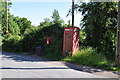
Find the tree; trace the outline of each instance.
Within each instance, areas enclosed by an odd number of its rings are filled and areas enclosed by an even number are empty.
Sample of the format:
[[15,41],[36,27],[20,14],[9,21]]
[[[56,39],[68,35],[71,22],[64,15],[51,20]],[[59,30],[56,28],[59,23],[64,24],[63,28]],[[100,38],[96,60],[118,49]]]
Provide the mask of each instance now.
[[50,23],[50,19],[49,18],[45,18],[44,21],[46,23]]
[[116,51],[116,55],[115,59],[116,61],[116,65],[119,65],[120,67],[120,0],[118,3],[118,21],[117,34],[117,38]]
[[59,13],[56,9],[54,9],[52,17],[53,18],[53,22],[56,22],[54,23],[59,22],[60,18]]
[[56,8],[55,10],[54,8],[53,15],[51,16],[52,18],[54,23],[60,23],[64,22],[60,17],[59,13]]
[[45,17],[44,22],[40,22],[39,28],[40,27],[47,26],[51,24],[51,22],[49,18],[46,18]]
[[24,18],[14,17],[14,20],[18,25],[20,29],[20,34],[23,35],[26,29],[31,27],[31,21],[27,20],[27,18],[22,17]]
[[20,33],[20,29],[17,23],[13,20],[14,16],[12,15],[10,15],[8,20],[10,21],[8,21],[9,25],[8,23],[9,29],[9,33],[12,33],[12,35],[19,35]]
[[[27,18],[25,18],[15,17],[15,16],[10,14],[10,12],[8,12],[8,24],[9,28],[8,26],[9,33],[11,33],[13,35],[23,35],[26,29],[30,28],[31,27],[31,23],[28,19],[27,21]],[[2,10],[0,10],[1,12],[2,22],[0,24],[1,24],[2,32],[2,36],[7,35],[3,33],[7,32],[6,31],[6,19],[5,21],[6,17],[6,2],[5,1],[1,1],[0,3],[2,8]],[[8,4],[9,9],[9,11],[12,4],[10,1]]]
[[95,48],[100,52],[101,51],[105,54],[108,59],[114,59],[115,47],[116,28],[117,22],[117,3],[112,2],[114,3],[100,2],[102,3],[94,2],[90,2],[88,3],[76,4],[75,7],[76,10],[82,13],[83,17],[82,22],[81,20],[82,26],[83,31],[86,33],[85,45],[87,45],[91,46]]
[[[14,35],[18,35],[20,32],[20,30],[16,22],[14,21],[13,20],[14,16],[9,13],[11,12],[8,12],[8,22],[9,20],[8,25],[8,27],[9,25],[8,30],[10,30],[9,34],[10,33]],[[1,1],[0,3],[2,8],[1,13],[2,21],[1,21],[2,35],[2,36],[6,35],[4,34],[6,31],[6,2],[5,1]],[[10,3],[9,1],[8,6],[10,8],[12,4],[11,1]],[[7,9],[9,10],[11,9]]]

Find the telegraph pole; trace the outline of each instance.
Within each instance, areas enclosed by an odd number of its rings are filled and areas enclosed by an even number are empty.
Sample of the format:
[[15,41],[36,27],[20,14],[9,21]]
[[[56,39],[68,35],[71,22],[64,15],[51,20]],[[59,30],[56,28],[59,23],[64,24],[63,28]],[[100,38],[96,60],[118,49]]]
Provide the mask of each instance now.
[[6,33],[8,33],[8,0],[6,0]]
[[72,0],[72,27],[74,27],[74,0]]
[[118,5],[118,20],[117,33],[117,38],[116,49],[115,62],[117,66],[120,66],[120,0],[119,0]]

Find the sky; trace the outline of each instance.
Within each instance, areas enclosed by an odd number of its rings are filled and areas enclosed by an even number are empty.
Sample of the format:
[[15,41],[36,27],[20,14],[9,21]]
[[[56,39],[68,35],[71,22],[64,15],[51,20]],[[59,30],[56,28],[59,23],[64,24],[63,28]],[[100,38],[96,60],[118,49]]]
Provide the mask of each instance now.
[[[16,15],[14,16],[24,17],[31,21],[33,26],[34,24],[35,26],[39,25],[40,22],[44,21],[44,18],[50,18],[52,21],[52,18],[51,17],[54,10],[55,9],[57,9],[61,18],[66,22],[64,23],[68,23],[68,20],[73,20],[71,19],[72,17],[71,15],[67,17],[66,16],[68,12],[71,7],[72,4],[71,1],[60,1],[58,0],[58,2],[53,0],[51,2],[46,0],[42,1],[38,0],[40,1],[34,0],[35,1],[31,0],[27,1],[25,2],[25,0],[24,1],[24,3],[22,0],[21,1],[17,0],[18,1],[12,0],[10,1],[13,3],[10,9],[11,14]],[[80,20],[82,17],[83,16],[79,13],[76,13],[75,11],[75,26],[78,26],[79,28]]]

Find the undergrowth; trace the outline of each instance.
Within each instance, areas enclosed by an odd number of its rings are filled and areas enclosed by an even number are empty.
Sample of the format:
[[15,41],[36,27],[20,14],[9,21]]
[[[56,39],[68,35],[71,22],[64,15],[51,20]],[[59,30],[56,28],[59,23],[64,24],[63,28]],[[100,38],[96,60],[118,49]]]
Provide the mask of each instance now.
[[120,71],[120,68],[118,67],[113,66],[115,65],[114,61],[107,60],[107,58],[101,53],[97,53],[97,51],[91,47],[86,47],[88,48],[85,48],[81,50],[80,50],[73,56],[69,56],[63,59],[63,61],[69,62],[72,63],[80,64],[84,65],[91,66],[104,69],[109,70],[116,71]]

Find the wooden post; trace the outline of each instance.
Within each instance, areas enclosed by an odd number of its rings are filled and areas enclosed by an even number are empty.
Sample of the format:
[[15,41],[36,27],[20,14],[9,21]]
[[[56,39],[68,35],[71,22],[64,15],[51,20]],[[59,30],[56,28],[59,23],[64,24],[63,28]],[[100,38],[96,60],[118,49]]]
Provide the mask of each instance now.
[[6,33],[8,33],[8,0],[6,0]]
[[117,66],[120,66],[120,0],[119,0],[118,5],[118,23],[117,32],[117,36],[116,49],[115,62]]
[[74,27],[74,0],[72,0],[72,27]]

